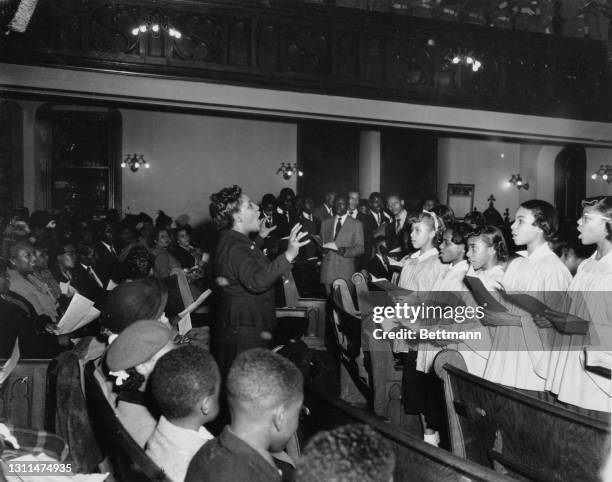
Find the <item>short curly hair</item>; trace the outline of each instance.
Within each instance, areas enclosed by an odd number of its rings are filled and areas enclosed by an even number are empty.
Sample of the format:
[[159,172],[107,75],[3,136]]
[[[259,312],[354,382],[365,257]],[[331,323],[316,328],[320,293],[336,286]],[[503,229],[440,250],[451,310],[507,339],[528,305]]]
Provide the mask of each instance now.
[[329,431],[323,431],[316,434],[308,443],[297,465],[294,478],[295,482],[316,482],[329,480],[347,482],[375,482],[392,480],[395,463],[395,453],[390,443],[371,427],[364,424],[348,424]]
[[520,207],[531,211],[534,217],[534,225],[542,230],[545,241],[553,241],[558,230],[558,218],[556,209],[549,203],[542,200],[534,199],[522,203]]
[[254,348],[243,352],[238,355],[232,364],[226,380],[228,400],[230,411],[247,411],[254,416],[262,412],[280,405],[291,403],[303,395],[303,376],[297,367],[290,361],[282,356],[262,348]]
[[213,222],[218,229],[232,229],[234,222],[233,215],[240,211],[240,199],[242,195],[242,188],[236,184],[231,187],[227,187],[212,195],[209,210]]
[[505,262],[509,260],[509,252],[506,241],[501,230],[494,226],[490,225],[486,225],[476,229],[474,232],[470,233],[468,237],[480,237],[488,247],[493,247],[498,261]]
[[220,383],[220,376],[217,364],[211,354],[201,347],[194,345],[183,345],[162,356],[156,364],[151,376],[150,382],[151,392],[162,414],[170,420],[188,416],[204,397],[214,395]]

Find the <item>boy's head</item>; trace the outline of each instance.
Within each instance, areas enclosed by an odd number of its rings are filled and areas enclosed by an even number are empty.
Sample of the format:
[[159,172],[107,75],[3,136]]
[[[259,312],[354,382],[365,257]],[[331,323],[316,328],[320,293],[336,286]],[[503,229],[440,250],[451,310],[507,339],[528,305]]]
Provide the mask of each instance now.
[[227,380],[228,401],[233,425],[237,424],[255,427],[264,432],[268,438],[270,451],[281,451],[297,428],[303,399],[303,378],[301,373],[293,363],[279,355],[268,350],[257,348],[240,353],[234,361],[230,369]]
[[209,352],[196,345],[183,345],[167,353],[159,359],[151,376],[150,381],[151,390],[162,414],[170,421],[191,417],[200,421],[200,425],[216,418],[219,411],[219,404],[220,376],[217,364]]
[[395,454],[389,443],[385,441],[381,435],[366,424],[349,424],[331,430],[317,433],[308,443],[296,468],[295,477],[295,482],[312,482],[326,480],[340,480],[350,482],[368,482],[389,481],[393,480],[393,472],[395,464]]

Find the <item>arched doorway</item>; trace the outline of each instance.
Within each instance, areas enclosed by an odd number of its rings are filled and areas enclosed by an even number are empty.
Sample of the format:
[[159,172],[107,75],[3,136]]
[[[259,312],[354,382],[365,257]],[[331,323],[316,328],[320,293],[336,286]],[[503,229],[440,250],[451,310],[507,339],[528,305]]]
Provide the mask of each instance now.
[[555,162],[555,205],[558,211],[560,221],[568,217],[575,221],[580,213],[580,202],[586,197],[586,153],[584,147],[580,146],[569,146],[562,149],[556,157]]

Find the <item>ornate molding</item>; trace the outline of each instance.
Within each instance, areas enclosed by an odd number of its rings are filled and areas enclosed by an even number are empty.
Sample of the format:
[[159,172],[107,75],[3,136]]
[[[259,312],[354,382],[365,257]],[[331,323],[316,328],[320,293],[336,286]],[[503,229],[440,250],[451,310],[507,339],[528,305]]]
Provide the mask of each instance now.
[[[508,31],[470,24],[469,19],[458,23],[319,5],[259,6],[251,1],[242,5],[203,0],[199,1],[152,2],[141,0],[41,0],[26,34],[11,34],[0,39],[0,61],[17,63],[72,67],[79,66],[319,93],[550,116],[568,117],[589,120],[608,120],[606,46],[602,42],[526,32]],[[147,32],[134,37],[130,31],[145,18],[167,19],[184,35],[179,39]],[[456,52],[470,52],[483,62],[483,68],[475,73],[469,66],[451,63]]]

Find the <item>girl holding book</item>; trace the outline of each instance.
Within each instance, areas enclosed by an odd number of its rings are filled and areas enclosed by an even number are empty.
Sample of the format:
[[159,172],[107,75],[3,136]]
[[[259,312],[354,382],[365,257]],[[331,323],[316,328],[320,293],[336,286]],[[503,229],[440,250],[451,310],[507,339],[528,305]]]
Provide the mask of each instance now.
[[590,358],[597,358],[609,367],[612,362],[612,292],[612,197],[607,196],[592,202],[583,202],[583,213],[578,223],[579,238],[584,245],[597,245],[596,252],[579,266],[575,277],[569,287],[570,306],[569,313],[551,310],[547,311],[546,318],[551,321],[558,332],[556,339],[561,348],[554,364],[550,366],[546,387],[558,396],[558,400],[590,415],[601,416],[603,412],[610,412],[611,396],[611,387],[610,380],[584,369]]

